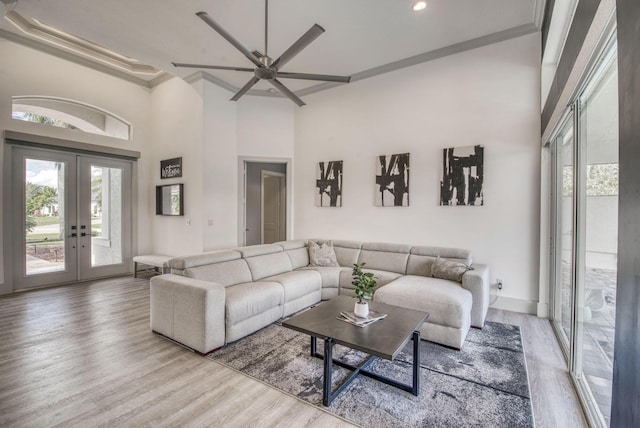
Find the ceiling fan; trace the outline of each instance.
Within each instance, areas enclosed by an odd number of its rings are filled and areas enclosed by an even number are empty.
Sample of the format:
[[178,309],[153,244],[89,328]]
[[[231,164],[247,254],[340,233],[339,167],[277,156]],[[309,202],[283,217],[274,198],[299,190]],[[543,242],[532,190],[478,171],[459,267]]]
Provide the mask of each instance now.
[[341,76],[318,74],[283,72],[279,70],[326,30],[316,23],[280,56],[275,60],[268,56],[268,0],[265,0],[265,49],[264,54],[258,51],[250,51],[246,48],[204,12],[199,12],[195,14],[237,49],[254,64],[255,68],[236,67],[181,63],[171,62],[176,67],[182,67],[239,71],[246,72],[253,72],[254,76],[230,99],[236,101],[257,83],[261,80],[266,80],[277,89],[299,106],[306,105],[301,99],[281,83],[277,78],[283,78],[347,83],[351,80],[351,76]]

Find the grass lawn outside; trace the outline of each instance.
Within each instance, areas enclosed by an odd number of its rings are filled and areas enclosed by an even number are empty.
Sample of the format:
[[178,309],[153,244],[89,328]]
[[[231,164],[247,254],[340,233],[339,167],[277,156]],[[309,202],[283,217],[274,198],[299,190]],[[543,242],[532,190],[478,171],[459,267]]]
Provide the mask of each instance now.
[[26,238],[27,244],[31,243],[36,242],[44,244],[45,237],[47,244],[58,244],[63,241],[60,238],[58,233],[44,233],[42,234],[27,234]]
[[35,221],[37,226],[50,225],[55,224],[59,224],[61,219],[57,216],[35,216],[37,217],[33,217]]

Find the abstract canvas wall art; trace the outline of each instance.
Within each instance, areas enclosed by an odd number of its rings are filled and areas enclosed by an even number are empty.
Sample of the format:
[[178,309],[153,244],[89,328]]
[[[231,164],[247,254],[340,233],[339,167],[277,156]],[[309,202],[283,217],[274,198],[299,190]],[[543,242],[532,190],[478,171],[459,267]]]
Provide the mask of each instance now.
[[441,180],[440,205],[445,205],[450,206],[457,205],[482,206],[484,202],[483,187],[483,178],[484,170],[483,165],[484,147],[480,145],[470,146],[443,149],[443,172]]
[[376,191],[375,202],[375,206],[409,206],[409,165],[410,153],[379,156],[376,166],[376,183],[377,187]]
[[319,162],[318,167],[316,185],[315,205],[319,207],[342,207],[342,185],[343,161],[330,161],[328,162]]

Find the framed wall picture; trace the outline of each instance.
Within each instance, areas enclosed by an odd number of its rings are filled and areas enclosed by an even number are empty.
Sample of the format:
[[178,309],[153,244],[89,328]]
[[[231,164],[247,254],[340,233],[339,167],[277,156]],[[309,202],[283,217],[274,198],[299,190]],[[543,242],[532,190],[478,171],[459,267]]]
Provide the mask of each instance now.
[[174,158],[160,161],[160,175],[161,179],[176,178],[182,177],[182,157],[177,157],[179,158]]
[[470,146],[443,149],[443,167],[440,185],[440,206],[447,206],[465,205],[469,206],[482,206],[484,202],[483,187],[483,183],[484,169],[483,165],[484,153],[484,147],[480,145]]
[[385,155],[379,156],[376,165],[376,183],[377,187],[376,191],[375,202],[375,206],[409,206],[409,176],[410,168],[409,164],[410,156],[409,152],[403,154]]
[[342,188],[343,166],[343,161],[329,161],[327,162],[319,162],[317,171],[316,182],[315,205],[319,207],[342,207]]

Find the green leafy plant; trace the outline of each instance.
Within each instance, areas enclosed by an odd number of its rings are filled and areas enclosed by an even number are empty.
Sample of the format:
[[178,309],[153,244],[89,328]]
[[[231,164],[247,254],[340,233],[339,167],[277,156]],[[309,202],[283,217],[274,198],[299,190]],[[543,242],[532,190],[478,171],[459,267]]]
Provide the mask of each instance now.
[[366,263],[361,264],[354,264],[352,274],[354,278],[352,282],[355,288],[355,296],[358,300],[358,303],[366,303],[366,301],[372,299],[377,285],[377,279],[372,272],[363,272],[362,269]]

